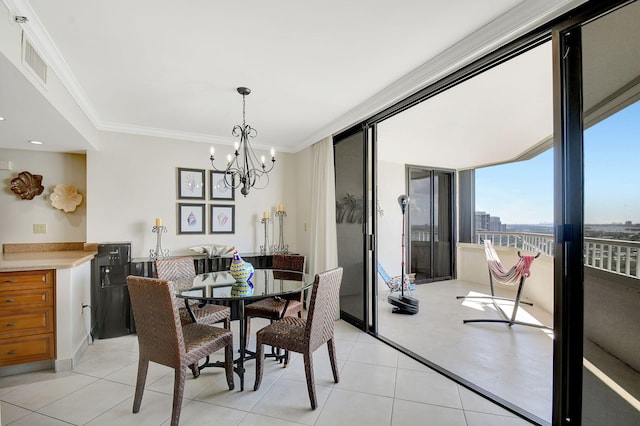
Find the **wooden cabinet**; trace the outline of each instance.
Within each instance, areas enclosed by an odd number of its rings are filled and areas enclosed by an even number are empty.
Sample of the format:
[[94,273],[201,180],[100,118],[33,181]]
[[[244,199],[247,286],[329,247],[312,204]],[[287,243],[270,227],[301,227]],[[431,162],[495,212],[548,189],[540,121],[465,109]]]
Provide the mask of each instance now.
[[36,361],[51,359],[55,358],[55,287],[53,270],[40,270],[38,271],[0,272],[0,366],[4,366]]

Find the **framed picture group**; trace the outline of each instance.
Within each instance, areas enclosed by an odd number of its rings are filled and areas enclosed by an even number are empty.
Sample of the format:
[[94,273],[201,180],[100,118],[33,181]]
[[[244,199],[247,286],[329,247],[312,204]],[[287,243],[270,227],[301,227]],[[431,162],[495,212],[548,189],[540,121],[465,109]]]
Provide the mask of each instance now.
[[[210,170],[208,177],[204,169],[177,168],[177,198],[182,201],[177,203],[177,234],[231,234],[235,233],[235,204],[220,204],[220,202],[235,201],[235,193],[233,175],[222,172]],[[215,200],[216,204],[206,204],[207,197],[211,202]],[[207,194],[207,177],[209,182]]]

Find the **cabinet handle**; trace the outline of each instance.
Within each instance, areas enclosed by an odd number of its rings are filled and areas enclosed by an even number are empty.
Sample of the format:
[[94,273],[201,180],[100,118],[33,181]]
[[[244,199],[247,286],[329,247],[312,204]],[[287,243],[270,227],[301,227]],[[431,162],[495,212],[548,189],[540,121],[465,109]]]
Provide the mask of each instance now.
[[16,280],[8,279],[10,280],[5,280],[6,283],[14,283],[15,281]]
[[11,355],[18,353],[17,352],[16,350],[15,350],[11,350],[7,353]]
[[7,323],[7,326],[11,327],[16,325],[14,324],[16,323],[10,322],[12,323]]
[[15,299],[11,298],[6,300],[7,303],[11,303],[15,302]]

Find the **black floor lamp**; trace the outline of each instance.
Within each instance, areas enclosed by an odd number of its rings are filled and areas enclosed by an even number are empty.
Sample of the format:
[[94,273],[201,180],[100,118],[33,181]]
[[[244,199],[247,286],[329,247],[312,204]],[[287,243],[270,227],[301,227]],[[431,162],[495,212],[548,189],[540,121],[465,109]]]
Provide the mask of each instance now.
[[394,306],[392,312],[400,314],[408,314],[412,315],[417,313],[419,309],[419,301],[411,296],[405,296],[404,293],[405,286],[408,282],[407,276],[405,272],[405,212],[410,200],[408,196],[403,194],[398,197],[398,202],[402,212],[402,246],[401,269],[401,295],[397,296],[389,295],[387,301]]

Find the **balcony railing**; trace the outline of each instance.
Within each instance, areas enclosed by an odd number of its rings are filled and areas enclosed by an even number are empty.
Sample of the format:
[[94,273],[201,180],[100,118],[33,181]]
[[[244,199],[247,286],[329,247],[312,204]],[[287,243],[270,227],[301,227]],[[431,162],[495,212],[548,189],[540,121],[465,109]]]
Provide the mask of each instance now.
[[[584,241],[584,265],[594,268],[634,278],[640,279],[638,264],[638,249],[640,249],[640,242],[592,238],[586,237]],[[553,256],[554,239],[552,235],[545,234],[523,233],[492,232],[476,231],[476,241],[479,245],[486,239],[491,240],[494,246],[504,246],[535,253],[539,252],[548,256]]]
[[517,249],[535,253],[539,252],[548,256],[553,256],[553,252],[554,242],[553,235],[545,234],[525,233],[492,232],[480,231],[476,231],[476,242],[481,245],[484,240],[490,240],[494,246],[511,247]]

